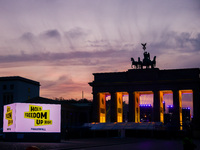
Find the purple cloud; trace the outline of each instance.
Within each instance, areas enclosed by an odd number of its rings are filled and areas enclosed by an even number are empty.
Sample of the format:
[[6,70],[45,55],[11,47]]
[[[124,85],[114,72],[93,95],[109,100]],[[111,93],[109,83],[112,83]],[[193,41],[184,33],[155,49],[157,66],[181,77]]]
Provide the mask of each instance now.
[[61,38],[61,36],[58,30],[54,29],[52,30],[48,30],[42,33],[41,36],[46,39],[53,39],[60,40]]
[[20,39],[24,40],[31,41],[35,39],[35,35],[34,34],[30,32],[27,32],[23,34],[20,38]]
[[86,31],[83,29],[79,27],[76,27],[72,29],[66,32],[65,31],[65,36],[68,38],[75,39],[87,36],[89,34],[88,31]]

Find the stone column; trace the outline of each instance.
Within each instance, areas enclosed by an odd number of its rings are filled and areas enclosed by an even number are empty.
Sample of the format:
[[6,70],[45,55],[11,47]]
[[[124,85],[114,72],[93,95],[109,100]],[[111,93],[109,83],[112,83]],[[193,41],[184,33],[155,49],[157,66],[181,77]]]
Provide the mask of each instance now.
[[134,92],[128,92],[129,96],[129,111],[128,118],[128,122],[135,122],[135,105]]
[[117,100],[116,93],[115,92],[111,92],[111,122],[117,122],[117,103],[116,98]]
[[197,131],[199,135],[198,135],[200,138],[200,88],[198,87],[197,87],[193,89],[193,118],[192,123],[193,121],[193,126],[194,130],[195,130]]
[[139,97],[139,93],[137,92],[129,92],[129,122],[140,122],[140,108],[139,103],[140,105]]
[[180,101],[179,97],[180,99],[180,94],[179,90],[173,90],[173,109],[172,120],[172,124],[174,128],[174,129],[179,130],[180,128]]
[[154,95],[153,108],[153,121],[156,122],[163,122],[164,124],[164,115],[163,100],[163,92],[161,91],[155,90],[153,91]]
[[153,92],[154,96],[153,103],[153,121],[156,122],[160,122],[160,94],[158,90],[154,90]]
[[98,93],[94,92],[96,93],[93,93],[93,98],[92,113],[92,122],[100,122],[99,117],[100,119],[99,108],[99,102]]
[[140,94],[138,92],[134,92],[134,96],[135,106],[135,121],[136,123],[140,122],[140,98],[139,100]]

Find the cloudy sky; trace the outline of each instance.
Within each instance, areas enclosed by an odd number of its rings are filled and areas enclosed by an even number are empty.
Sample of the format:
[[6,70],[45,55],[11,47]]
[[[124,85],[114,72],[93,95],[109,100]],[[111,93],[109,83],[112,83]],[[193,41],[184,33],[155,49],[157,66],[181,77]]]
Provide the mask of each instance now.
[[0,0],[0,68],[1,76],[21,76],[41,82],[41,89],[40,96],[51,98],[57,97],[72,98],[80,99],[84,90],[84,98],[92,99],[92,89],[87,83],[93,81],[93,77],[92,73],[105,72],[126,71],[131,68],[130,56],[136,58],[143,57],[143,52],[141,44],[147,42],[147,51],[151,53],[151,58],[157,55],[157,67],[161,69],[192,68],[200,68],[200,22],[199,18],[200,10],[200,0],[105,0],[7,0]]

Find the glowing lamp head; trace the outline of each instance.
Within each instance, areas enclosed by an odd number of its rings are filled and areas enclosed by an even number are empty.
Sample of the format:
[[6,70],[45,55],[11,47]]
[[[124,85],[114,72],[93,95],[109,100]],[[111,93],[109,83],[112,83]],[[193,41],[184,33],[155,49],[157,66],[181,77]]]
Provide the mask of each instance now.
[[167,105],[167,108],[173,108],[173,105]]
[[151,104],[140,104],[141,107],[151,107]]

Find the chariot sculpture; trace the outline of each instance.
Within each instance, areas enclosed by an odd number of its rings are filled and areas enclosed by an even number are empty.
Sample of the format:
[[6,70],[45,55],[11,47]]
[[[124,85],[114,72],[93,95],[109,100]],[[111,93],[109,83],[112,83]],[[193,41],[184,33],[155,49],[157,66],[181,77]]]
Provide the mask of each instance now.
[[150,53],[149,53],[145,51],[146,49],[146,44],[148,43],[143,44],[142,42],[141,45],[143,46],[144,54],[143,52],[144,57],[142,62],[140,59],[140,57],[138,57],[138,61],[135,61],[134,58],[131,58],[132,63],[131,67],[133,68],[134,65],[136,69],[143,69],[144,65],[145,66],[147,70],[149,67],[154,68],[156,64],[156,57],[155,55],[152,61],[151,61],[150,57]]

